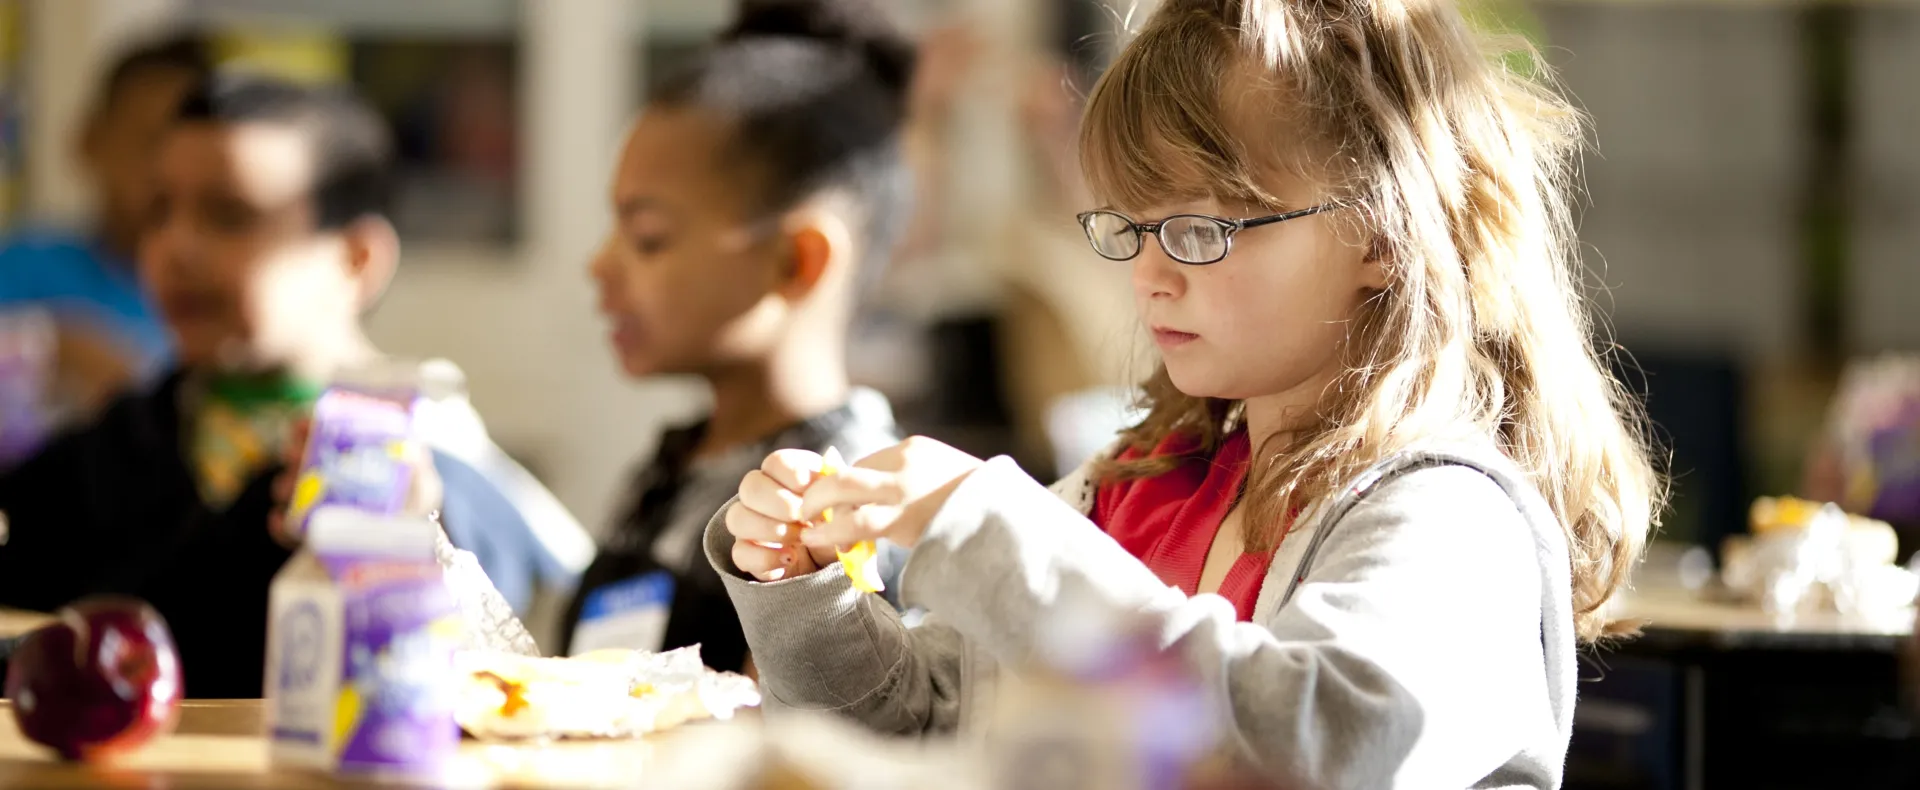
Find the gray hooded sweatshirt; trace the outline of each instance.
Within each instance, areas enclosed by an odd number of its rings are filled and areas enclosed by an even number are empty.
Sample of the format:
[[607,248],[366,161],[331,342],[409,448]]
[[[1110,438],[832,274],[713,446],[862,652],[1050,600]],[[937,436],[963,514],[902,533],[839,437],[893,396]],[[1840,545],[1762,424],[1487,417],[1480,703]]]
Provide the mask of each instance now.
[[731,536],[718,515],[709,526],[705,546],[738,609],[769,707],[836,712],[887,734],[978,733],[995,676],[1035,659],[1045,616],[1066,591],[1118,613],[1151,617],[1167,650],[1176,651],[1224,701],[1222,729],[1238,757],[1289,788],[1552,788],[1560,785],[1572,721],[1576,672],[1569,555],[1562,525],[1519,469],[1488,443],[1471,443],[1409,451],[1385,460],[1306,513],[1274,554],[1251,622],[1237,622],[1233,605],[1215,594],[1189,596],[1165,583],[1088,519],[1095,487],[1086,467],[1048,491],[1004,458],[992,460],[965,480],[933,519],[902,572],[902,600],[930,614],[911,626],[879,596],[859,594],[838,567],[774,583],[755,583],[731,564]]

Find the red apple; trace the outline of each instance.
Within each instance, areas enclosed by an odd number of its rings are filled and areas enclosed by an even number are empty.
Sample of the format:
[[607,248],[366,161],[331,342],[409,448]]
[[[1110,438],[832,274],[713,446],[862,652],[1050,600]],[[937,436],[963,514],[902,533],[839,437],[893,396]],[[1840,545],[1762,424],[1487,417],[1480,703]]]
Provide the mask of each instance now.
[[5,687],[20,729],[27,738],[56,750],[63,758],[94,760],[137,747],[169,728],[175,721],[183,688],[177,651],[166,623],[152,607],[134,598],[96,595],[58,611],[56,622],[31,633],[12,656]]

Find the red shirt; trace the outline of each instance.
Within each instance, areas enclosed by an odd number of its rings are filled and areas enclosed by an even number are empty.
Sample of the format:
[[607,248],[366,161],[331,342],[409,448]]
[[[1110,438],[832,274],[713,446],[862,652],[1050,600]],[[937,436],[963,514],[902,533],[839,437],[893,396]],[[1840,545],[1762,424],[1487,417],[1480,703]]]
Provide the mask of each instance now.
[[[1155,477],[1105,484],[1097,490],[1093,521],[1169,585],[1177,587],[1190,596],[1197,594],[1207,554],[1248,473],[1251,443],[1244,431],[1232,434],[1212,458],[1194,454],[1173,470]],[[1272,552],[1241,553],[1216,592],[1234,604],[1239,621],[1250,621],[1272,557]],[[1173,436],[1152,451],[1152,456],[1187,455],[1198,445],[1192,436]],[[1122,460],[1141,457],[1131,449],[1121,456]]]

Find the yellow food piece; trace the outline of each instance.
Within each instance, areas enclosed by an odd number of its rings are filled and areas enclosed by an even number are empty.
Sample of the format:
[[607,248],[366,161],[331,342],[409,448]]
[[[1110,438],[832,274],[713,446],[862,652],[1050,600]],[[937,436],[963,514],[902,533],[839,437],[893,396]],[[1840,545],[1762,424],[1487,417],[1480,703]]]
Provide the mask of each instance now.
[[[1755,500],[1750,511],[1751,531],[1756,537],[1787,533],[1805,529],[1826,504],[1794,497],[1762,497]],[[1897,556],[1898,536],[1888,523],[1848,513],[1848,530],[1843,538],[1849,552],[1859,561],[1868,564],[1892,564]]]
[[1751,528],[1755,534],[1763,534],[1784,529],[1797,529],[1805,527],[1825,504],[1792,497],[1760,497],[1753,503],[1750,514]]
[[336,710],[334,722],[334,746],[336,750],[345,748],[351,734],[358,726],[361,708],[361,702],[356,688],[350,685],[342,688],[336,701]]
[[885,590],[884,583],[880,577],[877,562],[877,548],[873,541],[861,541],[845,551],[836,550],[836,554],[854,587],[862,592],[875,593]]
[[[861,541],[844,550],[836,548],[836,556],[855,589],[867,593],[876,593],[884,591],[884,584],[880,577],[877,561],[877,547],[873,541]],[[836,474],[838,466],[844,463],[837,450],[830,448],[824,458],[824,463],[820,474],[824,477]],[[821,522],[832,521],[832,508],[822,511]]]
[[319,502],[324,492],[325,485],[322,476],[315,471],[309,470],[299,476],[289,504],[289,515],[296,524],[304,518],[305,514]]

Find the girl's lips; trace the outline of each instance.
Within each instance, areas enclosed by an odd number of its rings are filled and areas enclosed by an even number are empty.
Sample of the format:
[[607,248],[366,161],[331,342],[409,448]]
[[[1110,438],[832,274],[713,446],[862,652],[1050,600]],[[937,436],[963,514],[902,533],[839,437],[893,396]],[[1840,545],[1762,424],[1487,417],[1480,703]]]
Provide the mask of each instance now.
[[616,348],[625,351],[630,350],[639,345],[642,336],[637,327],[630,323],[624,321],[615,323],[609,331],[609,339]]
[[610,342],[614,347],[623,351],[628,350],[639,343],[643,334],[640,329],[638,321],[627,315],[602,309],[602,313],[608,324],[607,336]]
[[1184,345],[1200,338],[1198,334],[1160,328],[1155,328],[1153,332],[1155,343],[1164,348],[1170,348]]

